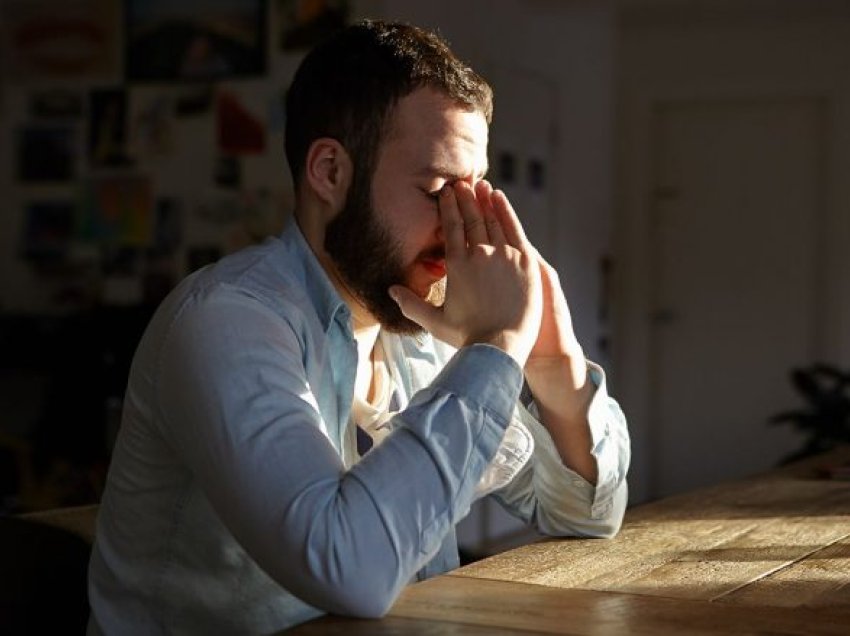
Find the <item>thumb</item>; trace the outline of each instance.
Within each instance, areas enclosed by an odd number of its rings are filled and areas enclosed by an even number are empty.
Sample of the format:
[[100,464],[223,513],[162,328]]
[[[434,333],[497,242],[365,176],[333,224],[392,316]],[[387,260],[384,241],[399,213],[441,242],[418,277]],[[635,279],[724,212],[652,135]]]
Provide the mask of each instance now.
[[439,322],[442,310],[434,306],[422,299],[412,291],[406,287],[401,285],[394,285],[389,288],[388,292],[391,297],[398,305],[401,311],[404,316],[420,325],[425,330],[433,333],[433,329]]

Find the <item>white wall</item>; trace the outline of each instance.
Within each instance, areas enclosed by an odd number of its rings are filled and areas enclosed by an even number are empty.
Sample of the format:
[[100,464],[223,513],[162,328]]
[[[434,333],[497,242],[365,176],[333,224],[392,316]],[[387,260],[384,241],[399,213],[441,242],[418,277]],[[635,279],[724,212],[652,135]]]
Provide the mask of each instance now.
[[[846,3],[742,2],[635,2],[622,14],[618,63],[620,98],[618,140],[619,167],[616,245],[619,264],[617,284],[618,318],[615,341],[616,375],[623,389],[620,395],[629,415],[634,447],[632,478],[633,500],[653,496],[646,483],[653,457],[649,396],[650,337],[648,302],[652,288],[645,216],[651,178],[647,169],[652,157],[649,111],[652,103],[665,99],[777,96],[815,96],[827,103],[828,156],[824,157],[827,186],[823,196],[824,273],[819,281],[820,327],[814,335],[814,358],[847,367],[850,359],[850,254],[846,248],[850,234],[850,182],[844,177],[850,169],[850,8]],[[770,454],[770,438],[765,424],[766,454]],[[726,396],[730,409],[734,409],[736,396]],[[776,404],[777,411],[791,404]]]

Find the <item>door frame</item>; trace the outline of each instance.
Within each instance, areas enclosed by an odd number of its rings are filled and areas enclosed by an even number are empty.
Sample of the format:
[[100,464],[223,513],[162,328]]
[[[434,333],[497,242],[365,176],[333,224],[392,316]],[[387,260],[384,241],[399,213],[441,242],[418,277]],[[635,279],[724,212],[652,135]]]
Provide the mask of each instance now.
[[[824,125],[828,131],[836,128],[838,104],[835,88],[827,82],[790,83],[784,86],[762,81],[720,83],[696,82],[688,86],[650,85],[624,90],[618,110],[616,185],[613,245],[616,263],[612,284],[614,298],[613,309],[612,370],[616,379],[616,393],[627,415],[632,442],[632,461],[629,479],[631,504],[654,499],[653,485],[654,433],[652,422],[652,291],[651,230],[652,192],[658,148],[654,147],[654,126],[659,108],[674,103],[757,101],[810,98],[823,103]],[[825,245],[825,256],[816,266],[822,268],[817,291],[819,309],[813,327],[817,337],[813,353],[822,357],[835,343],[835,337],[840,329],[831,306],[828,263],[837,256],[829,245]],[[824,191],[820,213],[820,235],[827,235],[835,217],[836,199],[834,188],[838,162],[836,143],[827,144],[822,162]]]

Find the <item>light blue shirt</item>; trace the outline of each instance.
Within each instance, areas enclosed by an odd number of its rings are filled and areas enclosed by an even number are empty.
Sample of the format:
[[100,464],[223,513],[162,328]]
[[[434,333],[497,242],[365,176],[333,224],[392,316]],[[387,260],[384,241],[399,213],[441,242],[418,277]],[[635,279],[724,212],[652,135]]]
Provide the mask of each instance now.
[[295,222],[279,237],[232,255],[184,280],[161,305],[141,340],[132,365],[122,421],[101,506],[89,574],[90,634],[268,634],[329,612],[369,617],[384,614],[407,583],[453,569],[459,564],[453,526],[469,512],[479,482],[513,417],[521,419],[534,438],[535,453],[515,479],[494,495],[513,512],[547,534],[607,537],[618,531],[625,508],[629,442],[623,414],[606,392],[603,371],[591,363],[591,373],[597,388],[588,415],[600,479],[595,487],[563,465],[546,430],[518,402],[523,376],[517,362],[495,347],[476,345],[456,351],[428,336],[380,335],[401,410],[392,420],[393,432],[360,460],[349,415],[358,360],[350,313],[306,243]]

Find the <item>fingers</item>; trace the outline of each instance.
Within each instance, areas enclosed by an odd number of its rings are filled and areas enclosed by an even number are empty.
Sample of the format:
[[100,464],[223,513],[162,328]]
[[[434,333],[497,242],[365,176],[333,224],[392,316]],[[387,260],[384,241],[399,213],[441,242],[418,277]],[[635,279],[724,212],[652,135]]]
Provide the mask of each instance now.
[[482,180],[475,184],[475,195],[481,209],[488,235],[491,243],[495,246],[503,245],[507,243],[505,235],[502,229],[501,224],[494,212],[491,198],[494,190],[488,181]]
[[495,190],[491,197],[491,202],[494,214],[499,221],[505,237],[508,244],[519,249],[523,249],[527,243],[527,238],[520,222],[510,203],[504,193],[500,190]]
[[445,185],[440,192],[438,205],[442,230],[445,238],[446,255],[448,259],[453,259],[465,253],[466,247],[466,234],[463,219],[459,211],[454,189],[449,185]]
[[472,188],[469,184],[463,181],[455,182],[454,188],[461,216],[462,216],[467,242],[471,246],[479,244],[489,244],[490,242],[486,225],[481,211]]
[[401,285],[394,285],[388,289],[389,294],[398,305],[402,313],[406,317],[420,325],[424,329],[432,333],[438,330],[438,325],[442,315],[441,309],[432,305],[418,296],[411,290]]
[[443,231],[446,238],[446,255],[458,255],[468,246],[487,244],[496,246],[508,244],[518,248],[527,245],[527,238],[516,214],[504,193],[499,190],[494,191],[487,181],[481,180],[473,187],[462,181],[444,187],[440,195],[439,204]]

